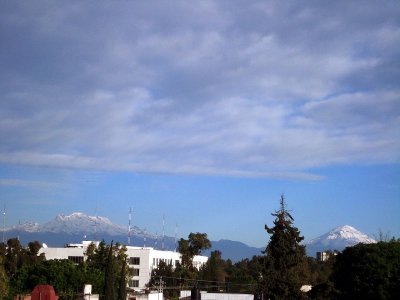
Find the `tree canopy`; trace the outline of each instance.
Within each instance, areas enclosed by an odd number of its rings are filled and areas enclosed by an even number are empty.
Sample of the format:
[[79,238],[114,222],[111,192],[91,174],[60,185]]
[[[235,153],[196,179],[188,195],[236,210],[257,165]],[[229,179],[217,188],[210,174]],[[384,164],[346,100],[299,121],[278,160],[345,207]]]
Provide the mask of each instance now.
[[198,233],[190,233],[187,240],[182,238],[178,242],[178,252],[181,253],[181,258],[182,262],[181,265],[185,268],[189,270],[193,269],[193,257],[196,255],[200,255],[202,251],[211,248],[211,243],[208,238],[206,233],[202,233],[196,232]]
[[376,244],[359,244],[355,246],[347,248],[337,256],[332,276],[335,288],[338,293],[338,297],[342,299],[397,299],[400,294],[400,241],[393,240],[389,242],[379,242]]
[[264,252],[264,260],[265,259],[262,282],[262,289],[267,298],[278,299],[300,299],[304,296],[300,289],[302,285],[307,283],[306,273],[306,258],[305,247],[299,243],[303,240],[298,229],[292,225],[294,220],[286,207],[284,196],[282,195],[280,201],[280,209],[271,215],[276,218],[273,222],[274,226],[269,227],[265,224],[265,229],[270,236],[270,240]]

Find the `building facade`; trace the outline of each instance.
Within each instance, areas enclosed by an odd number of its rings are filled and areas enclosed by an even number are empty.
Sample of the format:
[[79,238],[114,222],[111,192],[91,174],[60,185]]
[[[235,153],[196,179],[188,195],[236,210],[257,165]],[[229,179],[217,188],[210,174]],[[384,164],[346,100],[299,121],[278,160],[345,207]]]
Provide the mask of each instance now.
[[[150,280],[152,270],[158,267],[159,263],[162,261],[175,267],[179,261],[181,263],[181,254],[177,252],[157,250],[151,247],[140,247],[126,246],[127,250],[126,253],[128,257],[128,263],[129,267],[132,271],[133,276],[128,280],[128,286],[133,289],[139,291],[143,291]],[[47,260],[56,259],[68,259],[78,264],[86,260],[86,256],[85,254],[87,247],[93,242],[85,241],[81,244],[69,244],[62,248],[51,248],[49,247],[40,249],[39,254],[44,253]],[[208,257],[204,256],[194,256],[193,261],[194,266],[199,269],[204,264],[208,261]]]

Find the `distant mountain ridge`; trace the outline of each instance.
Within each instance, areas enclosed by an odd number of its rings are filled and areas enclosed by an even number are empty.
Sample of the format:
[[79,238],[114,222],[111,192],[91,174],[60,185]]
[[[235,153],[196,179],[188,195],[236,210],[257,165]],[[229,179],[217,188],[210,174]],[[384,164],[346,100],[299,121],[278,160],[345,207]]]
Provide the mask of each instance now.
[[[128,229],[122,226],[112,223],[108,218],[99,216],[89,216],[80,212],[75,212],[69,215],[59,214],[52,220],[43,224],[32,222],[16,225],[8,230],[17,230],[29,232],[43,232],[58,233],[79,234],[92,233],[96,231],[100,233],[106,233],[112,235],[126,234]],[[133,227],[130,232],[137,234],[143,234],[143,231],[137,227]]]
[[[51,247],[61,247],[68,243],[76,243],[85,240],[101,240],[119,242],[123,244],[128,244],[128,227],[112,223],[108,218],[97,216],[89,216],[80,212],[75,212],[69,215],[59,214],[51,221],[41,224],[34,222],[29,222],[17,225],[7,229],[6,233],[8,237],[19,237],[22,243],[26,244],[31,241],[36,240]],[[306,248],[308,256],[315,257],[316,251],[335,250],[342,251],[345,247],[352,246],[359,243],[376,243],[376,241],[353,227],[348,225],[344,225],[336,228],[304,244]],[[231,260],[235,262],[245,258],[251,258],[255,255],[261,255],[264,248],[251,247],[241,242],[223,239],[216,241],[212,241],[212,248],[204,252],[204,255],[209,255],[211,251],[218,250],[222,252],[222,258]],[[149,246],[158,249],[171,250],[175,250],[177,245],[175,238],[166,236],[163,237],[148,233],[144,230],[132,225],[130,237],[131,245],[140,246]]]
[[351,226],[347,225],[343,225],[333,229],[317,238],[308,241],[305,245],[309,256],[315,256],[315,253],[319,251],[335,250],[342,251],[345,247],[353,246],[359,243],[369,244],[372,243],[376,243],[376,240],[375,240]]

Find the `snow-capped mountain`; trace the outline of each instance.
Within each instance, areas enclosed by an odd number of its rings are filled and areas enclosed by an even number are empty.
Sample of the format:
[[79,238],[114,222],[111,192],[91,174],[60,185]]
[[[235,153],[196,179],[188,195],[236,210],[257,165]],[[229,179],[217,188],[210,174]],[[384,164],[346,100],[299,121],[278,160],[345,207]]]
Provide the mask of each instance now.
[[306,243],[307,252],[309,256],[314,256],[317,251],[335,250],[342,251],[345,247],[353,246],[359,243],[363,243],[367,244],[372,243],[376,243],[376,241],[365,234],[359,231],[353,227],[348,225],[344,225],[336,228]]
[[[13,238],[18,236],[22,244],[26,244],[31,241],[38,241],[46,244],[51,247],[61,247],[68,243],[79,243],[83,240],[101,240],[119,242],[123,244],[127,244],[128,238],[128,226],[124,226],[113,224],[107,217],[93,216],[89,216],[80,212],[76,212],[69,215],[60,214],[50,221],[43,224],[39,224],[35,222],[30,222],[14,226],[6,230],[6,238]],[[240,242],[225,240],[212,241],[212,248],[205,252],[207,256],[211,251],[218,250],[222,252],[224,259],[230,259],[233,261],[238,261],[244,258],[250,258],[254,255],[260,255],[262,250],[254,247],[250,247]],[[146,246],[153,247],[157,249],[174,250],[176,247],[176,239],[168,236],[163,237],[148,233],[136,226],[132,226],[131,233],[130,245],[139,246]]]
[[[127,227],[126,227],[112,223],[108,218],[99,216],[89,216],[80,212],[75,212],[69,215],[59,214],[52,220],[43,224],[39,224],[35,222],[30,222],[14,226],[8,230],[16,230],[28,232],[57,233],[61,233],[73,235],[83,235],[97,233],[111,235],[126,235],[128,231]],[[139,235],[143,235],[143,230],[135,226],[131,228],[131,234]]]

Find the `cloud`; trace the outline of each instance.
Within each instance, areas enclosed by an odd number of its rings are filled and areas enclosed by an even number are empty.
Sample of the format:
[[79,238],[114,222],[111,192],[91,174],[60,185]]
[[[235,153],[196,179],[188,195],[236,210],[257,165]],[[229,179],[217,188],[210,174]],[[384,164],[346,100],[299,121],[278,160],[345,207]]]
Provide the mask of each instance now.
[[52,188],[60,186],[60,184],[52,182],[44,181],[27,180],[23,179],[6,178],[2,178],[1,180],[0,178],[0,186],[6,186],[18,187],[34,189],[48,188]]
[[9,3],[1,14],[0,35],[9,42],[1,51],[0,88],[3,96],[0,105],[0,161],[4,163],[69,168],[214,175],[322,179],[312,169],[336,164],[399,163],[400,143],[395,128],[399,128],[399,97],[398,70],[395,66],[400,59],[400,27],[397,6],[372,4],[361,9],[350,3],[318,5],[275,4],[253,1],[244,9],[235,2],[206,1],[196,5],[176,1],[171,5],[123,2],[117,5],[78,3],[70,6],[41,4],[43,8],[24,3]]

